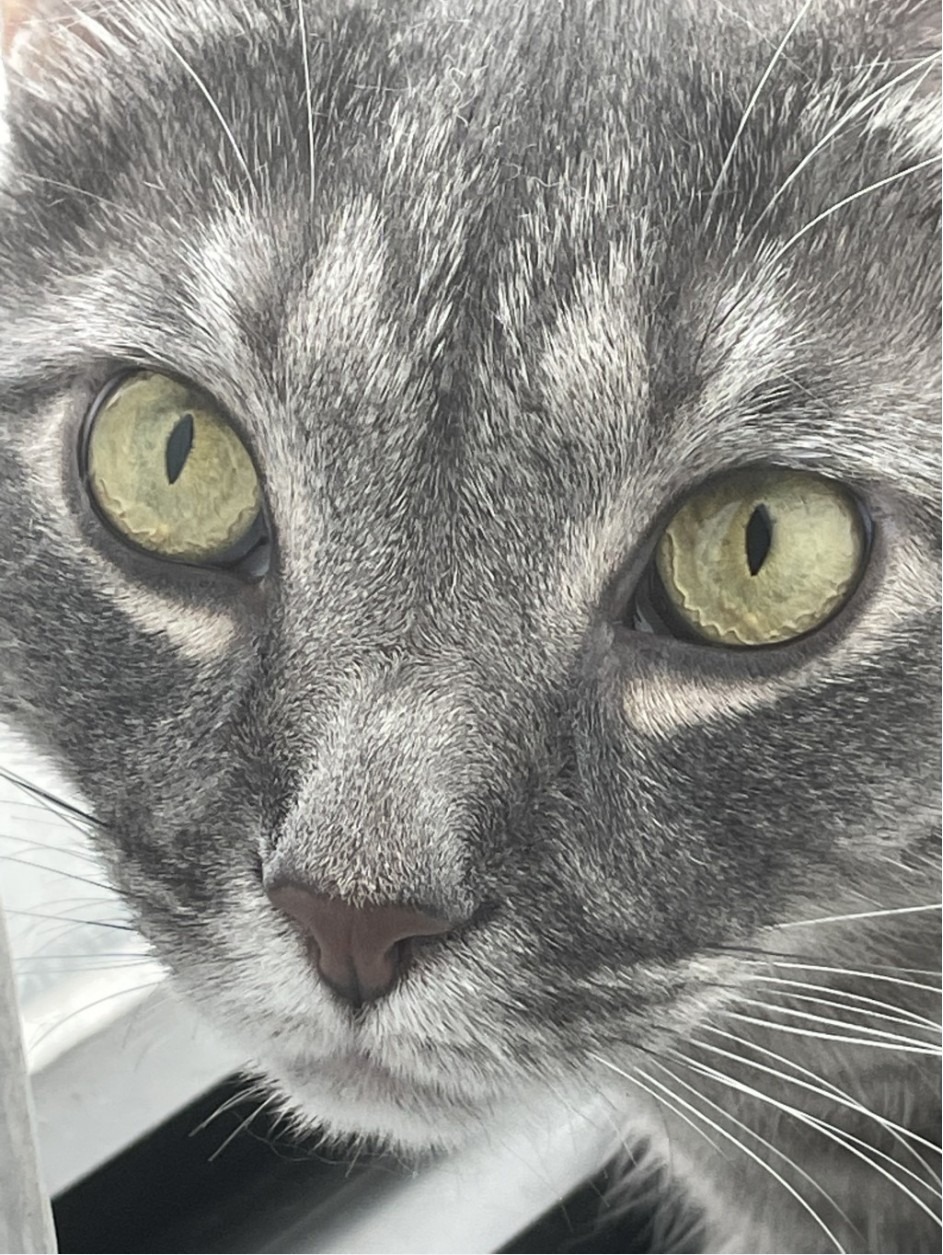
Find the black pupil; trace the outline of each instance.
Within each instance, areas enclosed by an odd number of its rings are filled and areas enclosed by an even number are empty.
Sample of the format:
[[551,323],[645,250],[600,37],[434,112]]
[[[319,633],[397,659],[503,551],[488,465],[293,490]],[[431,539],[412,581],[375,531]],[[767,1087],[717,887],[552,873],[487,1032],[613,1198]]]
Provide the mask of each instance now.
[[761,504],[756,507],[752,513],[746,527],[746,555],[751,576],[757,575],[766,560],[771,546],[772,536],[772,520],[766,507]]
[[187,413],[183,415],[173,428],[167,441],[165,452],[165,463],[167,478],[170,485],[174,484],[181,473],[192,448],[194,423],[192,414]]

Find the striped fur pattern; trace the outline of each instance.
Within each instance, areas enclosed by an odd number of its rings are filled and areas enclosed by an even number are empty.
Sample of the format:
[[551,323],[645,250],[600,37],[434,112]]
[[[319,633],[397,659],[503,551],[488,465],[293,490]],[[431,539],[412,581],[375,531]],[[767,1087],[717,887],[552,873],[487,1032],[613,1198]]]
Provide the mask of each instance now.
[[[0,220],[0,707],[86,794],[111,874],[180,984],[251,1055],[299,1123],[420,1151],[459,1142],[505,1107],[605,1100],[624,1177],[614,1207],[651,1188],[661,1201],[655,1250],[935,1252],[935,1034],[937,774],[939,298],[936,5],[904,0],[141,0],[7,0],[8,90]],[[818,633],[776,649],[737,653],[631,629],[627,607],[666,513],[707,476],[759,463],[813,470],[848,483],[875,520],[870,566],[850,604]],[[133,554],[97,522],[75,468],[80,425],[103,383],[130,364],[168,370],[208,388],[239,424],[260,468],[276,541],[273,568],[260,583]],[[261,880],[287,872],[356,902],[417,903],[476,923],[420,957],[400,987],[354,1017],[314,982],[298,938],[265,900]]]

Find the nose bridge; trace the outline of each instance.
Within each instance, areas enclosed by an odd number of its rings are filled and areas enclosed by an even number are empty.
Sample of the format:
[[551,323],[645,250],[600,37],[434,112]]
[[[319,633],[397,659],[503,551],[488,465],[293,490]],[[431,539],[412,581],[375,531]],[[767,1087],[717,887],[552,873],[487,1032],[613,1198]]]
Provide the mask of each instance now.
[[469,879],[470,860],[496,776],[506,771],[499,739],[489,732],[483,712],[487,699],[467,678],[417,678],[389,672],[383,675],[358,675],[322,721],[291,810],[276,843],[267,877],[308,884],[316,891],[356,905],[401,903],[455,918],[475,908],[474,888]]

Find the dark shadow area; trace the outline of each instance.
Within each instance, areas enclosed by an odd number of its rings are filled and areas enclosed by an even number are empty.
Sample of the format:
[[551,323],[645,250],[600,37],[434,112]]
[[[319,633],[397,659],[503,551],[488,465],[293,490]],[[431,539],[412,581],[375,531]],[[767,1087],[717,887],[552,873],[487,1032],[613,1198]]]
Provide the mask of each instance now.
[[[337,1217],[369,1209],[384,1190],[396,1185],[403,1172],[397,1164],[378,1156],[366,1159],[341,1150],[328,1153],[313,1143],[305,1145],[278,1128],[276,1118],[263,1109],[259,1095],[242,1097],[246,1081],[235,1077],[208,1093],[54,1200],[54,1213],[62,1255],[179,1253],[286,1252],[309,1249],[304,1238]],[[649,1217],[637,1210],[607,1225],[602,1201],[609,1183],[603,1173],[536,1222],[503,1249],[506,1253],[543,1252],[619,1252],[623,1255],[645,1255],[655,1249],[651,1244]]]
[[523,1255],[533,1253],[591,1253],[629,1255],[651,1255],[659,1249],[653,1243],[651,1213],[639,1206],[608,1221],[604,1201],[610,1186],[608,1173],[601,1173],[541,1218],[502,1250],[501,1255]]
[[365,1168],[355,1167],[341,1153],[334,1158],[278,1133],[274,1119],[263,1110],[246,1123],[262,1103],[258,1096],[238,1099],[246,1081],[233,1078],[188,1107],[53,1201],[61,1253],[85,1253],[232,1252],[264,1249],[265,1234],[281,1224],[290,1229],[301,1204],[308,1213]]

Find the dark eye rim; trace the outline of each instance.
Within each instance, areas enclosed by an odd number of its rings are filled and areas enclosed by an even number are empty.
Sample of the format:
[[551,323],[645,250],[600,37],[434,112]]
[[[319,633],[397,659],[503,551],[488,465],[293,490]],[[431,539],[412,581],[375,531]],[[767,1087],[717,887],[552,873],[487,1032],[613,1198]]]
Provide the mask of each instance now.
[[[264,484],[251,444],[246,438],[241,425],[234,420],[227,408],[218,402],[211,392],[184,376],[146,365],[137,365],[114,372],[95,395],[81,422],[78,445],[78,474],[84,493],[93,513],[103,527],[129,550],[162,564],[201,570],[220,570],[253,581],[262,580],[270,568],[272,552],[272,530],[265,501]],[[90,481],[89,458],[89,445],[96,418],[109,397],[129,378],[145,373],[157,374],[174,381],[207,398],[214,408],[232,427],[248,452],[263,490],[261,507],[251,526],[240,540],[224,552],[205,559],[197,560],[160,553],[137,543],[115,526],[101,507]]]
[[[712,651],[741,656],[763,654],[786,650],[813,637],[842,614],[855,597],[868,571],[874,547],[876,523],[860,493],[840,479],[808,468],[774,464],[755,463],[722,471],[699,482],[674,503],[659,521],[649,540],[645,565],[635,584],[622,625],[631,632],[671,638]],[[667,524],[690,497],[707,489],[713,484],[736,475],[778,470],[811,475],[834,484],[846,494],[857,509],[862,526],[864,543],[861,561],[852,584],[842,602],[825,618],[810,630],[782,640],[756,645],[730,645],[699,635],[679,613],[669,597],[657,568],[656,551]]]

